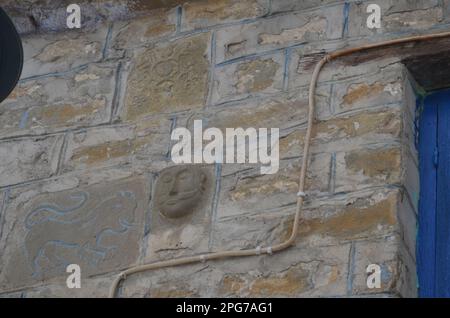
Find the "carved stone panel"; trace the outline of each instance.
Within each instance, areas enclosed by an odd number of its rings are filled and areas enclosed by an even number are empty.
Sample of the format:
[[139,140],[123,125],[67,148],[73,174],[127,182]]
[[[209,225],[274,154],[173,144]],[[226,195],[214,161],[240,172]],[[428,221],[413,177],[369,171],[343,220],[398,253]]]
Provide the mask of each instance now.
[[144,217],[145,209],[148,205],[149,187],[144,179],[128,179],[108,184],[102,184],[52,193],[43,193],[27,199],[27,192],[16,194],[6,212],[14,214],[7,220],[5,229],[9,232],[2,234],[2,263],[0,267],[0,289],[8,289],[24,285],[29,285],[58,276],[66,275],[66,267],[70,264],[78,264],[81,269],[81,278],[127,267],[136,263],[140,249],[140,243],[144,230]]
[[146,114],[168,113],[187,109],[200,108],[204,105],[204,101],[206,94],[209,63],[208,58],[208,48],[209,34],[205,33],[176,41],[163,47],[152,47],[137,54],[135,63],[131,70],[128,81],[126,100],[125,98],[127,120],[133,120]]
[[212,199],[214,192],[215,182],[212,168],[198,165],[181,165],[164,169],[159,175],[155,187],[153,205],[150,220],[150,230],[148,239],[149,253],[148,257],[152,260],[156,253],[160,257],[167,255],[175,256],[179,250],[206,250],[208,245],[208,235],[211,221]]

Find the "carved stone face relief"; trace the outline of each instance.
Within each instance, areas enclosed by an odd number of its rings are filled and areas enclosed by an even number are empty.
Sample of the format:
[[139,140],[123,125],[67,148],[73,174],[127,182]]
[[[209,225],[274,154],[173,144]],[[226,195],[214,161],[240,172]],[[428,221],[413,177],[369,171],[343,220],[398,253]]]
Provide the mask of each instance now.
[[151,212],[147,219],[147,247],[145,261],[152,262],[162,258],[171,257],[177,257],[191,253],[204,251],[208,249],[208,239],[211,227],[212,206],[215,182],[214,165],[187,165],[179,165],[163,169],[157,178],[154,187]]
[[155,197],[155,206],[157,211],[166,218],[173,219],[180,219],[193,213],[196,207],[200,205],[204,199],[208,180],[207,174],[198,166],[177,166],[166,169],[162,172],[156,184]]

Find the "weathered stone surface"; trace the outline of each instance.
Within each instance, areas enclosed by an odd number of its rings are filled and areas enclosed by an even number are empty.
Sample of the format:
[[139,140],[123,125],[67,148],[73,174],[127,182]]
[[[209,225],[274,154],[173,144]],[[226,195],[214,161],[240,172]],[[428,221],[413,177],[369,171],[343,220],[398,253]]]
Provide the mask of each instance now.
[[125,102],[126,108],[126,119],[133,120],[144,114],[168,113],[183,110],[202,107],[205,102],[209,66],[208,55],[208,43],[210,36],[208,32],[183,39],[158,47],[147,49],[137,54],[136,59],[129,76],[127,94]]
[[[412,262],[403,245],[397,236],[389,236],[377,241],[363,242],[355,244],[355,253],[354,274],[352,286],[352,292],[355,294],[367,294],[385,292],[389,292],[406,297],[417,297],[417,290],[415,268],[414,262]],[[378,264],[381,268],[381,288],[368,289],[367,285],[367,277],[366,268],[371,264]]]
[[394,111],[377,112],[371,113],[365,112],[357,114],[353,116],[339,118],[335,118],[325,121],[321,121],[314,126],[315,130],[315,138],[320,141],[326,141],[331,139],[344,138],[351,138],[363,136],[370,133],[379,134],[391,134],[397,137],[400,135],[401,123],[401,119],[398,112]]
[[335,0],[305,0],[301,1],[283,0],[277,0],[272,2],[271,7],[271,13],[273,14],[283,12],[287,12],[304,10],[323,6],[331,3],[335,3]]
[[[389,234],[393,234],[398,228],[397,210],[400,200],[400,196],[398,191],[386,192],[388,191],[380,191],[350,195],[345,197],[323,200],[317,209],[306,210],[302,211],[302,222],[299,229],[298,236],[298,244],[323,245],[342,243],[345,242],[383,236]],[[291,217],[283,225],[285,229],[282,236],[286,239],[290,236],[292,230],[293,218]]]
[[176,297],[206,297],[211,296],[224,297],[263,297],[267,296],[280,297],[343,296],[346,291],[347,263],[349,252],[349,244],[340,246],[314,247],[308,250],[292,248],[289,253],[278,253],[277,255],[234,259],[232,262],[213,262],[206,264],[197,264],[184,266],[182,271],[172,268],[161,270],[150,271],[130,276],[121,288],[121,297],[156,297],[161,296]]
[[[398,260],[397,255],[399,247],[398,238],[394,236],[388,236],[387,238],[377,241],[356,243],[355,246],[354,267],[354,275],[352,278],[352,292],[356,294],[377,293],[385,291],[392,291],[398,278]],[[381,266],[381,288],[369,289],[367,286],[367,279],[369,274],[365,273],[367,268],[370,264],[375,264]]]
[[419,168],[418,164],[411,155],[408,151],[405,151],[402,159],[405,172],[403,178],[403,184],[406,191],[409,196],[413,210],[417,213],[419,210],[420,186]]
[[[339,117],[332,117],[328,120],[316,121],[313,127],[313,132],[311,145],[313,153],[322,152],[348,151],[358,149],[367,144],[379,142],[381,137],[385,142],[392,141],[400,141],[402,125],[401,106],[368,112],[362,112],[351,115]],[[280,158],[287,158],[303,154],[304,140],[306,133],[305,126],[300,128],[290,129],[280,137]]]
[[443,0],[443,12],[445,21],[449,21],[450,13],[450,0]]
[[397,64],[390,67],[386,68],[380,73],[358,79],[354,79],[339,83],[334,85],[332,103],[335,109],[336,113],[362,108],[367,108],[373,106],[379,106],[402,101],[404,95],[403,88],[404,77],[403,68]]
[[3,256],[5,261],[0,266],[1,285],[3,290],[35,284],[41,281],[66,274],[65,267],[72,263],[80,265],[83,277],[119,269],[135,264],[138,258],[140,249],[140,240],[143,234],[144,213],[147,206],[150,191],[148,182],[142,178],[135,178],[104,184],[100,184],[63,191],[49,193],[44,192],[30,197],[34,192],[14,190],[6,210],[5,235],[2,235],[1,245],[4,252]]
[[40,134],[72,128],[90,126],[106,123],[110,120],[114,91],[116,69],[114,65],[106,64],[93,64],[80,70],[68,73],[62,76],[41,77],[37,79],[21,82],[7,99],[0,105],[0,136],[9,136],[17,134],[30,133]]
[[145,258],[147,262],[157,259],[208,251],[208,238],[211,225],[211,208],[215,185],[215,180],[212,167],[201,167],[193,165],[184,165],[167,168],[163,170],[156,181],[154,197],[151,214],[149,219],[147,240],[148,244]]
[[[408,215],[397,217],[401,197],[398,191],[390,191],[384,190],[368,191],[325,198],[308,202],[301,212],[301,220],[296,245],[308,248],[312,246],[325,246],[345,243],[354,240],[363,240],[368,238],[379,237],[395,233],[399,230],[399,219]],[[251,248],[257,246],[272,246],[285,241],[291,236],[295,207],[291,205],[289,209],[281,208],[272,212],[262,212],[257,210],[240,215],[219,218],[214,227],[213,238],[213,246],[214,250]],[[407,240],[412,239],[408,234]]]
[[[289,252],[278,253],[275,257],[265,257],[258,261],[260,265],[248,269],[241,265],[241,269],[230,269],[227,275],[223,277],[219,286],[219,295],[235,297],[241,295],[249,297],[293,297],[336,296],[345,294],[349,245],[321,247],[312,247],[307,250],[293,247]],[[256,256],[253,262],[257,262]]]
[[212,250],[224,250],[252,248],[259,246],[272,246],[283,241],[285,236],[281,229],[289,217],[283,216],[284,212],[277,211],[271,212],[248,211],[248,212],[237,215],[222,217],[219,215],[220,219],[214,224],[214,230],[212,233]]
[[93,166],[110,165],[117,163],[123,163],[128,160],[132,150],[135,133],[132,127],[126,126],[114,127],[97,128],[90,130],[71,133],[68,138],[63,164],[63,171],[68,171],[76,169],[85,169]]
[[[217,214],[219,219],[259,211],[268,211],[275,210],[296,202],[296,194],[298,191],[298,181],[300,169],[300,163],[298,159],[293,160],[282,160],[280,163],[280,169],[276,174],[270,175],[261,175],[259,169],[245,170],[241,172],[222,179],[222,188],[219,201]],[[315,194],[328,191],[328,187],[331,159],[330,154],[319,154],[311,157],[310,168],[307,175],[306,187],[311,194]]]
[[69,32],[50,35],[42,35],[38,37],[32,36],[27,36],[23,38],[24,54],[24,66],[22,74],[22,78],[44,74],[59,72],[65,71],[90,62],[101,60],[108,29],[104,27],[95,32]]
[[171,143],[170,135],[172,124],[172,120],[163,116],[161,117],[154,117],[148,118],[144,117],[140,120],[136,122],[135,130],[137,139],[133,140],[131,153],[133,157],[134,165],[141,164],[148,170],[151,163],[155,164],[161,161],[167,161]]
[[168,36],[175,33],[176,29],[176,22],[177,18],[176,13],[176,9],[162,9],[149,12],[144,16],[135,18],[131,20],[120,21],[114,24],[112,32],[112,43],[111,47],[116,50],[123,50],[141,46],[164,36]]
[[385,91],[386,85],[380,82],[376,82],[369,85],[365,83],[357,84],[352,84],[348,89],[346,93],[343,98],[343,105],[352,105],[357,102],[363,99],[372,99],[381,93]]
[[411,156],[413,161],[417,163],[419,162],[418,155],[418,149],[416,148],[417,138],[417,126],[415,120],[416,116],[418,116],[417,101],[416,92],[413,87],[413,84],[416,88],[418,84],[414,82],[410,75],[405,80],[404,86],[403,91],[404,89],[404,107],[403,124],[403,128],[402,133],[409,152]]
[[443,11],[438,0],[415,1],[413,2],[406,0],[396,1],[398,0],[384,0],[376,2],[381,8],[382,17],[380,29],[372,29],[367,28],[367,16],[366,9],[370,2],[356,2],[351,4],[349,16],[349,35],[353,37],[362,36],[370,36],[377,33],[381,34],[386,33],[419,30],[425,30],[440,24],[443,20]]
[[170,136],[168,132],[169,126],[164,130],[156,131],[151,126],[151,120],[146,125],[142,122],[136,126],[122,126],[98,128],[80,131],[69,134],[66,150],[62,167],[64,171],[87,169],[94,167],[109,166],[133,162],[133,158],[142,161],[163,160],[167,153],[169,145]]
[[202,1],[188,2],[183,5],[183,11],[182,30],[187,30],[207,27],[213,25],[230,22],[262,16],[268,13],[269,1],[265,0],[249,0],[244,2],[236,0],[200,0]]
[[[322,69],[319,78],[319,83],[331,81],[340,81],[349,79],[360,76],[365,78],[373,74],[378,73],[387,67],[392,69],[401,58],[394,56],[378,56],[378,57],[359,63],[351,63],[354,61],[340,58],[330,62]],[[307,46],[292,50],[289,61],[289,89],[293,89],[299,87],[309,85],[314,68],[319,61],[324,57],[324,49],[328,52],[337,50],[341,47],[326,47],[326,42],[316,48],[309,47]],[[397,66],[400,68],[402,67],[399,63]]]
[[215,105],[223,102],[242,99],[256,95],[264,95],[276,93],[281,91],[283,87],[284,57],[280,54],[254,59],[246,60],[240,63],[223,66],[215,69],[215,77],[212,100]]
[[[57,278],[53,279],[51,284],[49,284],[37,287],[26,289],[21,293],[21,298],[107,298],[109,294],[109,289],[115,276],[103,277],[104,276],[88,278],[84,277],[82,271],[81,288],[68,289],[66,283],[66,277]],[[1,293],[0,297],[2,297]]]
[[[82,9],[82,28],[86,30],[93,31],[103,24],[115,22],[126,19],[132,19],[138,16],[145,15],[150,15],[159,9],[170,9],[183,4],[185,0],[123,0],[119,1],[115,0],[81,0],[77,2]],[[71,0],[50,1],[34,0],[19,1],[3,0],[1,5],[11,17],[18,28],[19,33],[26,33],[38,31],[44,32],[67,31],[67,27],[66,23],[67,17],[67,6],[72,3]]]
[[316,11],[303,13],[295,13],[285,16],[275,16],[262,21],[241,25],[227,27],[218,31],[216,37],[216,61],[220,62],[241,56],[253,54],[266,50],[289,46],[302,43],[327,39],[337,39],[342,36],[343,16],[343,11],[342,6],[324,8]]
[[336,153],[336,175],[335,192],[354,191],[369,186],[391,184],[395,184],[401,182],[402,170],[402,162],[401,149],[397,148],[389,148],[385,147],[380,149],[376,149],[356,150],[345,153]]
[[279,155],[281,159],[288,158],[297,156],[303,154],[304,144],[306,133],[306,129],[305,128],[301,129],[296,129],[281,137],[279,144]]
[[248,100],[220,107],[216,107],[197,112],[191,115],[187,123],[188,128],[192,128],[194,120],[203,120],[203,128],[214,127],[219,129],[225,133],[226,128],[234,128],[241,127],[245,129],[251,127],[256,128],[278,128],[281,130],[306,123],[307,111],[307,101],[302,95],[299,99],[298,94],[284,95],[269,97],[262,100],[258,99]]
[[40,137],[20,139],[14,139],[0,142],[0,158],[2,158],[0,165],[0,186],[14,185],[22,182],[40,179],[52,176],[57,171],[59,154],[62,146],[63,136],[52,136],[50,137]]
[[[127,1],[95,0],[81,3],[86,20],[81,32],[73,31],[25,36],[26,65],[23,79],[10,98],[0,105],[0,151],[4,162],[0,166],[4,183],[0,185],[0,250],[5,261],[0,263],[0,297],[92,297],[105,296],[114,274],[130,266],[212,251],[272,246],[286,240],[291,233],[306,126],[309,84],[314,66],[328,52],[411,33],[427,33],[445,29],[449,1],[380,0],[384,27],[377,32],[366,29],[366,1],[340,1],[231,0],[169,1],[165,9],[148,12],[166,1]],[[311,297],[416,296],[415,253],[419,185],[416,143],[416,93],[423,94],[422,87],[445,87],[449,39],[442,39],[358,53],[327,63],[319,76],[311,153],[306,182],[307,197],[301,213],[301,223],[295,245],[273,256],[265,255],[203,263],[146,272],[127,277],[118,295],[129,297]],[[213,166],[195,166],[209,176],[204,184],[200,173],[182,180],[180,176],[159,187],[169,172],[184,170],[170,160],[170,133],[176,127],[192,128],[195,119],[203,119],[203,128],[280,128],[280,171],[273,175],[261,175],[260,164],[224,164]],[[65,3],[26,1],[26,5],[7,0],[16,20],[24,22],[22,30],[59,30],[65,18]],[[66,289],[64,264],[68,262],[82,264],[82,289]],[[383,288],[368,291],[366,267],[369,263],[381,264]],[[136,222],[126,217],[130,200]],[[124,217],[119,223],[114,216],[119,208]],[[172,199],[188,203],[171,205]],[[123,233],[115,225],[129,227]],[[134,20],[118,21],[132,15]],[[92,214],[98,217],[83,223]],[[65,214],[53,212],[73,209]],[[24,8],[32,14],[23,16]],[[83,193],[90,194],[85,203]],[[56,222],[67,217],[69,222]]]
[[417,237],[418,217],[415,209],[410,202],[409,198],[404,194],[399,203],[398,210],[398,218],[399,222],[400,236],[405,245],[405,248],[408,252],[411,257],[415,262],[416,258],[416,245]]

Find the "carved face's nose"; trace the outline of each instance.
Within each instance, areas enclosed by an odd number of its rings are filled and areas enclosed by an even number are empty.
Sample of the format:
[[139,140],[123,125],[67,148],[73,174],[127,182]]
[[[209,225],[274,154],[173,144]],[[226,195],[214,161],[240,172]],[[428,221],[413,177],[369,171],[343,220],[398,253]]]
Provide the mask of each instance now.
[[17,84],[18,81],[21,75],[23,63],[23,49],[21,40],[14,25],[6,13],[0,7],[0,102],[7,98]]
[[176,195],[178,194],[178,190],[176,184],[177,183],[173,183],[173,184],[169,192],[169,195],[174,196],[172,195]]

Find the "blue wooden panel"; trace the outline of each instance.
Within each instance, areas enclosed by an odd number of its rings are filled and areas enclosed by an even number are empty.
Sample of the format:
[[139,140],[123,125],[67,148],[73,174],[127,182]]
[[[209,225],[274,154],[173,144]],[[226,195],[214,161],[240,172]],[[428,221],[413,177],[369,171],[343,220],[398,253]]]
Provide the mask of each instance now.
[[435,272],[436,216],[436,178],[437,172],[435,162],[435,151],[437,147],[437,100],[436,96],[432,95],[425,100],[425,106],[420,116],[419,125],[419,162],[421,189],[419,205],[419,221],[417,244],[417,265],[419,284],[419,295],[422,297],[435,297]]
[[435,280],[436,284],[435,289],[436,296],[443,297],[450,297],[450,192],[450,100],[450,91],[445,91],[434,94],[438,109],[438,137],[438,142],[439,156],[437,172],[437,203],[436,226],[436,261]]

